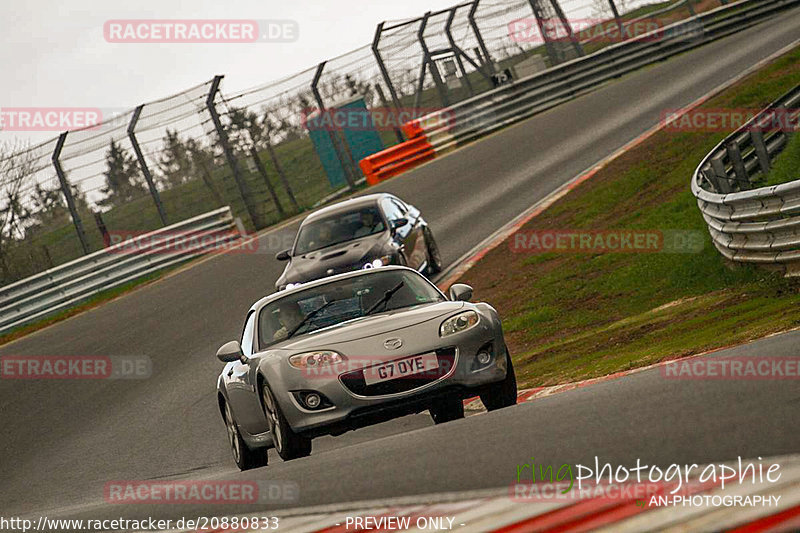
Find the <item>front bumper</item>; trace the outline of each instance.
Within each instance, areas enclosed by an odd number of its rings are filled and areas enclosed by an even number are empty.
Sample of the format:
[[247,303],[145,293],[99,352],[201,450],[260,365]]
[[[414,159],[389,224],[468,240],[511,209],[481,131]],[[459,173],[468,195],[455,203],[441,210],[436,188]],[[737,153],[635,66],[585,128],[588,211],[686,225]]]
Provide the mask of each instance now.
[[[290,366],[285,360],[280,368],[283,385],[290,393],[278,399],[285,417],[294,431],[310,436],[341,433],[401,416],[421,412],[447,397],[468,398],[480,393],[486,386],[504,379],[506,374],[506,354],[502,334],[495,325],[485,319],[469,330],[442,339],[437,336],[440,319],[429,323],[436,336],[420,335],[415,331],[415,338],[407,338],[402,350],[389,352],[382,346],[384,335],[374,341],[381,346],[355,355],[342,348],[337,349],[352,361],[362,357],[376,363],[391,361],[421,354],[435,352],[446,357],[453,353],[452,366],[442,371],[440,376],[432,379],[418,379],[413,376],[399,378],[372,388],[343,379],[343,375],[355,373],[352,367],[336,374],[313,375]],[[293,392],[312,391],[322,394],[332,405],[321,410],[311,410],[304,407]],[[477,352],[488,349],[492,356],[488,364],[480,365],[477,361]],[[426,344],[425,339],[435,338],[438,345]]]

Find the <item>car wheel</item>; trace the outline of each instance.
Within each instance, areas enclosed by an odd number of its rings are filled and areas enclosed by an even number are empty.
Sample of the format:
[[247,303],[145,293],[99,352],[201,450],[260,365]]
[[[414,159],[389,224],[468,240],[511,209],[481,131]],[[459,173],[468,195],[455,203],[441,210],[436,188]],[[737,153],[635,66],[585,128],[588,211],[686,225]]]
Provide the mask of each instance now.
[[267,384],[265,382],[262,387],[262,397],[269,428],[275,448],[281,458],[285,461],[307,456],[311,453],[311,439],[300,435],[294,432],[289,425],[281,411],[279,406]]
[[429,409],[430,414],[432,419],[435,424],[439,424],[458,419],[464,418],[464,406],[460,397],[450,397],[442,400],[434,406]]
[[487,391],[479,396],[487,411],[491,411],[514,405],[517,403],[517,384],[512,362],[506,346],[505,351],[507,366],[506,377],[501,381],[491,385]]
[[234,460],[241,471],[268,465],[268,451],[264,448],[250,449],[242,438],[234,419],[229,404],[225,402],[224,418],[225,422],[229,445],[233,455]]
[[438,246],[430,229],[426,226],[423,231],[427,250],[427,259],[428,265],[427,270],[430,275],[436,274],[442,271],[443,266],[441,257]]

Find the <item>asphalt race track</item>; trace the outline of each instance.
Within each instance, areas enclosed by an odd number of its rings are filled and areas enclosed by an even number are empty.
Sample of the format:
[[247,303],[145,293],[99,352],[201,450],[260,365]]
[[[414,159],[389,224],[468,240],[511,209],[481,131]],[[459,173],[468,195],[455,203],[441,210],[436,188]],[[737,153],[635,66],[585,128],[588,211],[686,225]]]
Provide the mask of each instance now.
[[[152,378],[140,380],[56,381],[1,380],[0,493],[4,515],[74,516],[88,518],[231,514],[260,510],[255,507],[129,506],[103,504],[103,488],[107,481],[165,478],[286,480],[300,483],[300,500],[291,507],[507,486],[514,480],[515,467],[533,456],[542,464],[590,463],[596,455],[613,464],[629,464],[637,459],[655,464],[698,463],[800,452],[797,436],[800,389],[781,381],[667,381],[655,370],[563,393],[495,413],[479,415],[434,428],[426,413],[336,437],[315,440],[313,456],[285,464],[271,451],[269,467],[241,474],[234,467],[213,392],[221,365],[213,355],[219,344],[238,337],[247,307],[271,289],[283,266],[272,258],[297,227],[293,224],[260,237],[259,253],[220,256],[0,349],[0,355],[147,355],[154,363]],[[793,10],[765,23],[628,76],[380,186],[419,207],[434,230],[446,265],[450,264],[505,223],[564,182],[658,123],[662,110],[682,107],[798,38],[800,10]],[[733,349],[729,355],[798,357],[799,331]]]

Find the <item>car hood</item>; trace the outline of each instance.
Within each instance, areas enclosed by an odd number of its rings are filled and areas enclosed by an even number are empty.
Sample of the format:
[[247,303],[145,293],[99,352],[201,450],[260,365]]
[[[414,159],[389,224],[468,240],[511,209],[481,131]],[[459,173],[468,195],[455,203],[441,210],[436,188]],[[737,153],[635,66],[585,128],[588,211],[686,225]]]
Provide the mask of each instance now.
[[457,312],[465,306],[465,302],[457,302],[445,301],[433,304],[427,304],[381,313],[349,322],[341,326],[334,326],[271,346],[270,350],[287,350],[292,352],[331,348],[339,344],[356,341],[370,337],[384,335],[391,332],[407,328]]
[[292,257],[287,272],[286,280],[293,283],[310,281],[322,277],[359,269],[374,255],[379,255],[385,243],[386,236],[383,232],[375,235],[368,236],[304,254]]

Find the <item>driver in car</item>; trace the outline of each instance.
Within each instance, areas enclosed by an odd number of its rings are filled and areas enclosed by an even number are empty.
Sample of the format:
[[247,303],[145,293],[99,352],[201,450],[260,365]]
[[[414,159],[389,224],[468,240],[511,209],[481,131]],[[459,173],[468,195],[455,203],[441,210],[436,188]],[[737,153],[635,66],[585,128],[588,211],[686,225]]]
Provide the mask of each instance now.
[[278,319],[282,326],[282,327],[273,334],[273,340],[278,341],[286,339],[289,332],[293,330],[304,318],[305,316],[297,302],[288,302],[280,308]]
[[362,211],[360,214],[362,226],[354,232],[354,238],[362,237],[374,233],[382,222],[380,219],[375,217],[375,212],[371,211]]

